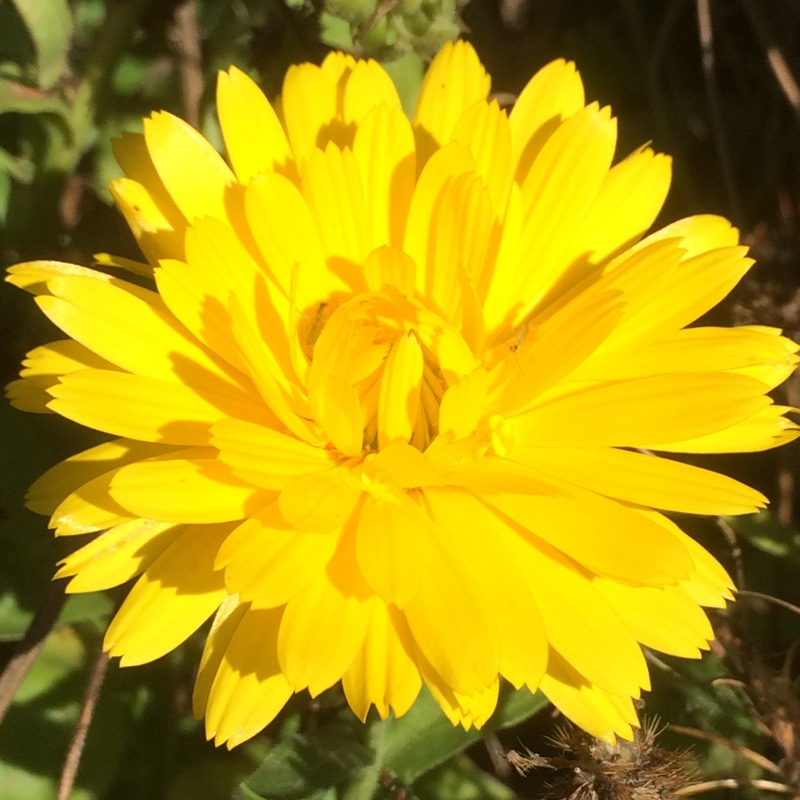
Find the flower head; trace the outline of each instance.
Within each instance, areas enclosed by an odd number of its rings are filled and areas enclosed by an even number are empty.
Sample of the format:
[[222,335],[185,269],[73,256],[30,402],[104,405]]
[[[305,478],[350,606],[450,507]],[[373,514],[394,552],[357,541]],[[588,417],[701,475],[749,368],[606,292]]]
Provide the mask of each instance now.
[[13,267],[10,280],[34,293],[42,310],[69,337],[32,351],[10,395],[23,409],[52,411],[117,438],[55,466],[31,488],[30,507],[51,515],[57,535],[91,535],[59,568],[72,592],[101,590],[139,577],[106,632],[105,648],[125,665],[152,661],[180,644],[214,614],[193,698],[210,737],[232,746],[268,725],[294,692],[318,693],[339,682],[358,716],[407,712],[424,682],[452,721],[480,727],[495,708],[499,678],[543,691],[561,711],[598,738],[629,737],[637,719],[632,701],[649,682],[640,644],[681,656],[697,656],[713,635],[701,606],[723,606],[733,587],[723,568],[661,512],[739,515],[763,506],[763,495],[727,477],[668,458],[669,454],[760,450],[794,438],[795,428],[765,394],[792,372],[796,347],[772,328],[687,327],[726,295],[751,265],[730,223],[712,215],[687,218],[641,239],[661,208],[670,181],[670,160],[644,147],[613,166],[616,130],[610,109],[587,103],[574,65],[556,60],[532,77],[510,114],[489,99],[490,80],[468,43],[445,46],[427,72],[413,122],[404,115],[394,86],[379,64],[338,53],[288,70],[279,106],[272,106],[248,77],[234,67],[219,76],[218,105],[227,162],[191,126],[164,112],[145,120],[143,135],[125,135],[116,145],[125,176],[110,187],[149,263],[99,258],[153,279],[150,286],[69,264],[38,262]]

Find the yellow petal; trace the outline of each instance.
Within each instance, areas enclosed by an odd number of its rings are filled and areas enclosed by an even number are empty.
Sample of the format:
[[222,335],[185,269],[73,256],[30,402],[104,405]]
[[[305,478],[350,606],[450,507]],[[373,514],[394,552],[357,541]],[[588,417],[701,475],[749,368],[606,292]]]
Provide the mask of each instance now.
[[88,369],[65,376],[49,392],[55,398],[49,406],[56,412],[79,423],[104,432],[139,440],[178,445],[205,445],[209,444],[211,424],[232,414],[250,417],[263,417],[263,409],[241,397],[218,395],[211,392],[198,393],[185,385],[114,371]]
[[667,156],[655,153],[649,148],[642,148],[629,156],[611,169],[606,176],[595,202],[577,235],[571,250],[577,255],[588,253],[591,264],[597,264],[639,238],[652,225],[666,198],[671,179],[671,159]]
[[361,454],[365,423],[364,414],[358,394],[350,384],[338,375],[330,373],[320,384],[312,397],[312,409],[317,420],[336,449],[344,455],[354,457]]
[[581,379],[596,380],[602,374],[602,380],[617,380],[658,373],[698,371],[733,371],[754,377],[774,371],[775,383],[764,381],[766,387],[770,388],[784,379],[786,371],[792,371],[795,365],[797,345],[790,340],[780,336],[777,329],[744,326],[736,328],[699,327],[682,330],[654,341],[646,339],[639,345],[633,344],[626,350],[624,358],[614,357],[612,348],[601,354],[581,371]]
[[409,710],[420,691],[422,682],[413,655],[413,643],[404,618],[396,609],[379,602],[374,602],[368,628],[361,649],[342,678],[343,686],[348,703],[363,722],[373,705],[382,719],[387,718],[391,708],[397,718]]
[[104,640],[104,650],[114,656],[122,656],[121,666],[130,666],[147,663],[174,649],[198,628],[217,608],[226,596],[222,572],[214,570],[213,566],[218,547],[231,529],[226,525],[190,526],[142,575],[128,595],[110,624]]
[[609,110],[590,106],[562,123],[547,141],[534,161],[522,187],[523,215],[522,231],[516,252],[509,252],[506,259],[498,258],[485,306],[486,319],[507,319],[512,325],[517,323],[536,303],[570,264],[569,248],[576,230],[586,217],[597,197],[612,161],[616,140],[616,121],[610,117]]
[[751,513],[764,506],[766,499],[761,493],[723,475],[683,463],[629,451],[610,448],[547,448],[518,448],[513,457],[557,478],[613,498],[636,504],[685,513],[720,515]]
[[379,291],[386,285],[394,287],[400,291],[403,295],[410,296],[414,294],[416,282],[416,268],[412,259],[401,250],[388,247],[380,247],[369,254],[363,264],[364,274],[369,290],[375,292]]
[[283,489],[292,478],[309,473],[329,469],[336,465],[331,452],[312,446],[285,434],[269,428],[239,419],[225,419],[214,425],[212,443],[220,452],[219,460],[230,467],[236,476],[256,486],[276,491]]
[[657,445],[659,450],[678,453],[714,453],[755,452],[773,448],[794,440],[800,435],[800,429],[795,423],[783,416],[795,410],[784,406],[768,405],[745,419],[719,431],[690,439]]
[[271,494],[236,479],[229,468],[216,459],[200,458],[173,458],[131,464],[120,469],[111,481],[110,495],[115,501],[133,514],[168,522],[203,523],[235,521],[246,518],[268,502]]
[[512,135],[506,112],[500,108],[495,99],[489,103],[475,103],[465,110],[453,132],[453,139],[467,147],[473,156],[477,171],[487,189],[495,214],[504,210],[511,178],[512,162]]
[[235,177],[221,157],[201,134],[186,122],[166,112],[157,112],[144,121],[144,136],[148,151],[157,172],[166,190],[188,222],[192,223],[197,218],[211,216],[225,221],[228,217],[225,205],[229,186],[235,181]]
[[234,296],[231,310],[232,314],[233,332],[249,372],[260,394],[269,408],[284,425],[299,438],[313,444],[323,444],[325,440],[317,425],[306,418],[309,412],[307,398],[296,384],[288,380],[273,352],[268,346],[253,320],[252,309],[246,309]]
[[485,100],[489,93],[491,81],[472,46],[463,40],[459,40],[454,43],[447,42],[433,60],[422,83],[413,122],[417,138],[417,151],[421,166],[429,158],[437,146],[442,147],[450,141],[455,128],[465,110],[476,102]]
[[119,281],[116,286],[102,279],[78,276],[57,278],[48,283],[54,295],[37,297],[38,304],[51,320],[69,335],[103,358],[123,369],[141,375],[171,381],[189,382],[216,388],[224,393],[235,381],[234,374],[226,370],[222,362],[199,345],[174,319],[157,294]]
[[119,178],[109,182],[109,191],[123,214],[141,250],[150,263],[157,264],[160,257],[181,258],[183,254],[183,240],[185,225],[169,219],[163,212],[145,186],[128,178]]
[[674,522],[658,512],[636,509],[636,511],[663,526],[681,541],[693,560],[694,570],[688,578],[679,583],[679,587],[697,603],[707,607],[724,608],[727,600],[733,599],[733,582],[725,570],[714,557],[693,539],[683,532]]
[[679,657],[698,658],[701,650],[708,649],[708,641],[714,638],[714,633],[708,620],[697,603],[680,587],[635,587],[601,578],[594,580],[594,586],[609,603],[635,638],[646,646]]
[[416,165],[413,134],[409,122],[398,105],[392,108],[380,106],[372,110],[358,127],[353,144],[353,156],[358,166],[363,185],[366,218],[361,223],[367,230],[368,251],[386,244],[396,248],[402,245],[406,220],[414,188]]
[[352,527],[344,536],[338,550],[325,571],[287,604],[280,627],[278,639],[278,658],[284,674],[296,692],[307,687],[313,698],[340,679],[360,651],[368,628],[375,599],[360,576],[354,552],[353,532]]
[[501,656],[501,646],[497,620],[488,598],[495,585],[493,580],[488,586],[484,583],[485,574],[474,574],[475,565],[470,548],[466,549],[462,539],[469,531],[454,530],[448,523],[447,512],[458,513],[464,493],[450,492],[437,497],[438,514],[434,522],[426,527],[426,535],[419,537],[420,554],[428,568],[421,574],[420,586],[414,597],[405,607],[404,612],[418,648],[446,684],[465,695],[472,695],[490,685],[498,674]]
[[523,184],[531,165],[546,141],[562,121],[584,108],[584,92],[582,82],[573,62],[558,59],[543,67],[530,79],[517,99],[509,117],[513,148],[512,163],[515,169],[516,183]]
[[286,297],[290,297],[293,274],[297,273],[296,301],[301,311],[316,311],[315,305],[328,300],[333,293],[348,290],[348,286],[326,267],[316,223],[306,200],[294,184],[282,176],[270,173],[258,176],[248,187],[245,203],[247,218],[259,249],[270,272],[270,276]]
[[[762,384],[748,377],[727,373],[678,373],[645,377],[593,386],[573,392],[533,408],[517,418],[522,445],[532,446],[625,446],[659,450],[659,445],[713,433],[740,422],[768,405],[770,401],[761,394]],[[603,420],[602,426],[597,424],[598,418]]]
[[619,696],[604,691],[599,687],[588,681],[556,652],[551,650],[548,672],[542,679],[541,688],[543,692],[563,714],[591,735],[609,744],[615,744],[617,736],[630,740],[634,739],[632,726],[639,727],[636,712],[629,697]]
[[167,222],[169,227],[175,231],[178,239],[182,241],[182,235],[186,226],[185,218],[173,200],[159,175],[147,146],[145,136],[141,133],[125,132],[112,140],[112,151],[126,177],[142,186]]
[[110,497],[110,485],[118,470],[112,470],[90,480],[82,485],[64,499],[53,512],[50,523],[58,536],[90,533],[131,521],[134,516]]
[[724,299],[732,290],[754,262],[745,256],[747,249],[743,247],[729,247],[704,253],[682,261],[677,270],[674,278],[659,295],[657,300],[647,311],[647,316],[643,312],[636,320],[637,328],[640,333],[663,332],[672,332],[693,322]]
[[[205,643],[195,684],[192,699],[193,713],[196,719],[202,718],[205,712],[213,682],[228,645],[239,622],[248,608],[248,604],[241,604],[237,595],[229,595],[224,599],[216,613]],[[211,738],[216,732],[207,728],[207,738]]]
[[262,172],[273,171],[283,174],[292,179],[296,174],[288,141],[279,120],[272,107],[256,83],[242,71],[232,65],[227,72],[218,73],[217,92],[217,109],[227,152],[238,179],[241,183],[246,184],[256,175]]
[[484,412],[484,406],[488,385],[488,375],[485,369],[479,368],[448,388],[442,399],[439,420],[439,434],[452,433],[457,440],[472,434],[476,430]]
[[595,589],[587,573],[572,561],[544,543],[535,544],[509,528],[496,525],[510,551],[515,564],[522,574],[538,608],[543,622],[547,641],[573,668],[604,690],[624,696],[638,696],[640,688],[649,686],[647,667],[637,642],[610,606]]
[[62,560],[55,578],[72,577],[66,587],[67,592],[85,592],[105,590],[121,584],[140,574],[179,536],[184,533],[184,527],[150,520],[136,519],[117,526],[99,535],[90,542]]
[[292,689],[281,672],[277,657],[277,634],[281,619],[282,609],[267,610],[247,610],[226,645],[208,697],[206,728],[208,738],[214,737],[215,745],[226,743],[229,749],[249,739],[271,722],[292,695]]
[[124,465],[168,452],[173,448],[121,439],[104,443],[76,454],[54,466],[37,479],[30,488],[26,497],[28,507],[37,513],[50,515],[65,497],[93,479]]
[[[456,143],[452,143],[435,154],[423,168],[416,185],[409,210],[403,245],[403,250],[414,260],[416,268],[417,290],[424,296],[428,296],[432,290],[433,275],[427,274],[435,262],[432,245],[435,241],[435,221],[438,217],[443,200],[452,182],[460,175],[472,172],[474,167],[472,156],[466,148]],[[458,195],[465,190],[459,189]],[[452,265],[446,264],[452,271]]]
[[612,333],[621,319],[624,307],[617,292],[598,293],[585,292],[581,294],[538,325],[535,318],[519,328],[506,356],[493,371],[492,380],[494,387],[490,406],[505,415],[518,413],[535,401],[538,396],[566,378],[594,353]]
[[420,396],[420,385],[423,369],[423,357],[418,339],[413,332],[402,336],[396,341],[387,359],[381,383],[378,413],[378,446],[383,447],[395,441],[406,442],[410,439],[419,408]]
[[[661,527],[630,511],[620,504],[590,493],[576,491],[575,496],[557,497],[496,493],[483,495],[484,500],[535,535],[594,572],[635,584],[676,584],[679,579],[688,577],[692,568],[692,561],[682,544]],[[530,539],[532,546],[536,547],[536,539]]]
[[215,567],[224,568],[226,585],[230,593],[238,593],[243,599],[251,602],[254,608],[272,608],[286,603],[294,597],[325,569],[333,554],[339,540],[339,531],[326,533],[298,531],[285,520],[274,503],[237,527],[221,546]]
[[66,375],[87,368],[110,368],[110,364],[73,340],[61,340],[35,348],[27,353],[20,373],[22,380],[13,382],[6,387],[6,394],[14,407],[36,413],[52,413],[47,404],[53,399],[47,391],[58,382],[59,376]]
[[278,505],[285,519],[301,530],[327,532],[344,525],[352,514],[361,495],[361,490],[346,480],[349,472],[344,467],[325,471],[305,474],[292,479],[282,491],[278,499]]
[[420,538],[431,535],[426,530],[429,521],[417,506],[406,498],[405,493],[398,493],[394,496],[388,495],[382,499],[368,496],[360,510],[357,529],[356,550],[359,567],[367,583],[386,602],[402,608],[414,597],[419,588],[421,576],[427,568],[426,560],[427,550]]
[[92,269],[69,263],[49,260],[42,260],[14,265],[9,268],[5,281],[36,296],[53,294],[49,284],[54,278],[78,276],[90,278],[111,283],[121,283],[110,276]]
[[315,65],[305,63],[300,65],[294,65],[289,68],[284,79],[282,95],[282,108],[287,134],[296,162],[299,167],[308,159],[316,147],[323,147],[331,135],[331,124],[336,115],[337,95],[335,82],[321,69]]
[[704,214],[684,218],[669,224],[650,234],[636,245],[636,249],[646,247],[655,242],[678,237],[688,259],[715,249],[736,246],[739,242],[739,233],[726,218],[714,215]]
[[346,124],[355,123],[360,127],[364,119],[372,112],[381,107],[400,110],[400,99],[396,88],[390,76],[376,60],[357,60],[346,76],[342,108],[342,116]]
[[353,291],[363,291],[367,286],[358,286],[359,276],[356,266],[364,259],[371,248],[371,244],[367,238],[369,232],[365,223],[368,219],[363,185],[358,165],[351,150],[341,150],[330,143],[324,150],[317,150],[309,156],[302,170],[302,192],[317,230],[329,270],[340,273]]

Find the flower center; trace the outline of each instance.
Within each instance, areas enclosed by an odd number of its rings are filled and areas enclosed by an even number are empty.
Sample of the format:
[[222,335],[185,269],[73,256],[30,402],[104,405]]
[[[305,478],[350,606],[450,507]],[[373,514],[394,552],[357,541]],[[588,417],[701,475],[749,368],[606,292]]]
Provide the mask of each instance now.
[[[426,309],[388,288],[380,292],[359,294],[338,305],[331,299],[318,303],[303,314],[298,329],[300,344],[309,361],[308,388],[312,414],[336,447],[342,451],[332,428],[342,425],[350,430],[348,442],[354,443],[356,427],[362,431],[360,453],[376,452],[394,442],[409,443],[422,452],[438,434],[440,405],[448,384],[435,351],[442,337],[435,322],[426,318]],[[345,456],[355,454],[343,449]]]

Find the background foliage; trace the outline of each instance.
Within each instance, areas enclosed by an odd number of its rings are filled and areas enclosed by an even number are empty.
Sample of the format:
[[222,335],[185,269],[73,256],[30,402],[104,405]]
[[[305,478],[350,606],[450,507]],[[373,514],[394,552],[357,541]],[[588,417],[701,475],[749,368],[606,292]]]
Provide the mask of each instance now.
[[[105,187],[118,173],[109,142],[123,130],[141,130],[141,118],[159,107],[178,113],[220,144],[213,104],[215,72],[233,62],[249,71],[273,97],[289,63],[320,59],[332,45],[384,60],[411,108],[426,59],[445,41],[462,33],[472,40],[494,79],[493,90],[509,102],[537,68],[558,55],[576,60],[591,98],[610,103],[620,118],[620,157],[646,141],[675,157],[675,181],[662,221],[705,211],[725,214],[739,225],[760,263],[714,317],[717,322],[776,324],[796,337],[800,331],[800,88],[800,59],[790,45],[800,40],[800,4],[791,0],[471,0],[225,0],[0,0],[0,258],[4,264],[45,257],[90,264],[96,252],[135,256],[135,246]],[[53,798],[136,800],[159,798],[392,799],[491,800],[548,796],[554,770],[536,770],[525,778],[514,774],[502,754],[512,747],[563,757],[551,742],[555,717],[539,696],[505,694],[494,721],[480,734],[451,729],[427,695],[399,722],[358,724],[335,689],[316,699],[296,697],[266,733],[231,753],[215,751],[190,715],[191,685],[201,646],[197,639],[152,665],[126,671],[98,656],[103,630],[120,596],[114,592],[68,598],[49,578],[65,549],[23,505],[24,489],[44,468],[95,441],[93,435],[53,417],[24,415],[2,404],[0,414],[0,667],[6,667],[0,682],[0,796],[6,800]],[[672,725],[661,737],[663,747],[690,748],[698,770],[682,793],[721,797],[800,796],[800,658],[800,527],[797,521],[798,447],[792,445],[776,453],[714,460],[713,465],[756,485],[774,500],[772,510],[749,520],[681,521],[727,565],[745,591],[734,609],[713,616],[719,639],[702,662],[652,658],[653,684],[644,712]],[[0,378],[11,381],[25,352],[54,333],[26,296],[4,286],[0,292]],[[800,406],[800,384],[793,378],[781,399]]]

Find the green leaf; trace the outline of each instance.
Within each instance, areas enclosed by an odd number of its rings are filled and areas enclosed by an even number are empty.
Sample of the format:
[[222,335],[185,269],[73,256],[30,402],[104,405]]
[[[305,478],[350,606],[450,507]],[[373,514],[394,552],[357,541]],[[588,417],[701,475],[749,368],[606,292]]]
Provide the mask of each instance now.
[[304,800],[317,797],[347,780],[374,761],[375,753],[363,740],[368,728],[358,721],[347,708],[340,716],[313,730],[300,734],[294,734],[285,741],[277,744],[269,753],[258,769],[241,785],[236,796],[244,800],[263,798],[270,800]]
[[504,687],[496,712],[483,729],[466,731],[450,723],[427,690],[423,691],[410,711],[402,717],[394,721],[387,731],[384,765],[403,783],[409,784],[482,738],[488,732],[516,725],[537,712],[547,705],[547,700],[541,693],[533,694],[525,688],[515,692],[509,687]]
[[37,55],[39,85],[47,90],[54,85],[65,70],[72,29],[72,21],[67,0],[13,0],[19,14],[23,20],[33,41]]
[[416,783],[413,790],[414,796],[420,800],[512,800],[515,795],[514,791],[496,778],[480,769],[468,756],[462,754],[437,768]]

